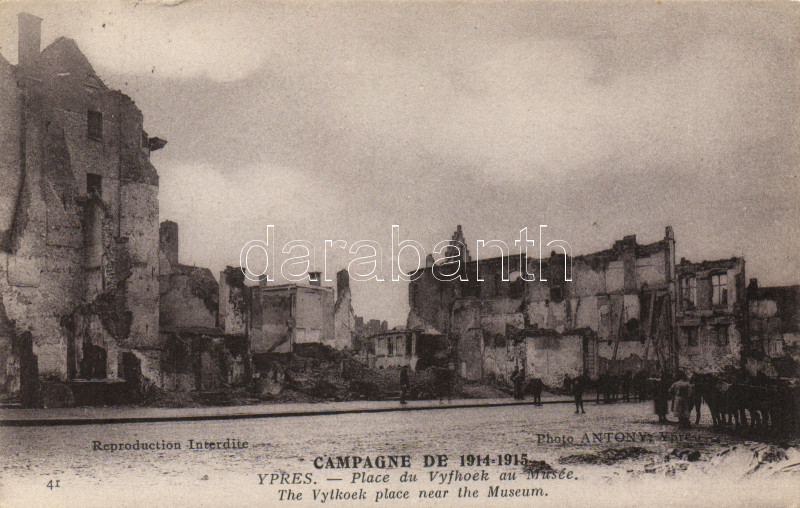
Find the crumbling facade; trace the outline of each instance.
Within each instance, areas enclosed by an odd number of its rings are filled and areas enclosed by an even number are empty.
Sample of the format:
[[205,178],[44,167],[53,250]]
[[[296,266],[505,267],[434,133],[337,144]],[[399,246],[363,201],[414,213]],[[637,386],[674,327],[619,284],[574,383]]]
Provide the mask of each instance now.
[[[738,258],[692,263],[684,259],[675,264],[675,237],[669,226],[662,241],[641,245],[633,235],[624,237],[607,250],[574,257],[553,252],[549,258],[540,260],[517,255],[472,261],[462,257],[461,280],[441,281],[432,274],[439,266],[429,258],[426,268],[418,271],[409,286],[409,327],[432,326],[442,330],[456,343],[461,376],[473,379],[491,376],[508,377],[515,366],[521,368],[527,376],[538,377],[551,386],[560,386],[565,377],[585,373],[594,378],[605,372],[621,375],[627,372],[684,369],[693,372],[716,372],[741,365],[748,350],[749,324],[744,259]],[[537,280],[524,280],[521,274],[526,268]],[[452,242],[463,242],[463,233],[457,229]],[[450,274],[447,264],[439,268]]]
[[334,292],[331,287],[322,287],[318,272],[311,274],[310,283],[268,284],[266,280],[262,280],[253,299],[254,310],[251,314],[249,335],[253,354],[272,353],[288,353],[293,351],[294,345],[305,343],[320,343],[333,347],[335,343],[334,308]]
[[377,368],[400,367],[407,365],[413,370],[422,370],[433,365],[444,366],[448,357],[448,345],[443,335],[418,329],[395,328],[391,330],[387,330],[368,336],[364,342],[360,353],[370,368]]
[[339,350],[352,348],[357,329],[357,319],[353,311],[348,271],[342,270],[337,275],[337,290],[322,285],[320,272],[310,272],[308,283],[273,284],[263,278],[256,286],[247,286],[241,267],[228,267],[220,275],[219,320],[221,328],[228,334],[247,335],[253,355],[293,352],[296,344],[313,343],[323,344]]
[[416,346],[418,338],[417,334],[413,330],[399,329],[394,329],[387,332],[374,335],[369,338],[365,354],[369,367],[374,368],[399,367],[407,365],[414,371],[418,359]]
[[[166,221],[160,225],[160,347],[152,353],[158,357],[155,371],[143,371],[143,376],[165,389],[179,391],[217,392],[228,387],[247,384],[252,370],[247,332],[238,316],[247,316],[246,290],[242,273],[233,271],[221,272],[219,284],[209,269],[181,264],[179,260],[179,229],[177,223]],[[240,314],[231,309],[232,305],[241,310]]]
[[729,259],[692,263],[684,259],[676,266],[679,286],[677,312],[678,337],[677,344],[679,351],[681,367],[692,372],[719,372],[729,366],[738,367],[747,341],[748,315],[745,286],[745,261],[737,257]]
[[216,327],[219,304],[219,284],[209,269],[181,264],[178,259],[179,239],[179,227],[175,222],[166,221],[160,224],[159,299],[159,323],[161,327]]
[[127,95],[107,88],[72,39],[59,38],[40,52],[41,19],[27,14],[19,14],[19,62],[15,67],[0,57],[0,189],[0,343],[4,363],[0,367],[0,384],[5,394],[18,394],[35,363],[38,376],[59,380],[120,379],[146,358],[146,352],[159,346],[159,296],[158,175],[149,158],[152,151],[164,146],[165,141],[146,135],[141,112]]
[[770,375],[788,377],[797,377],[800,373],[800,286],[759,287],[757,279],[751,279],[747,289],[747,296],[749,311],[750,340],[747,348],[746,366],[751,374],[760,370]]
[[[604,372],[623,372],[661,364],[665,368],[678,363],[678,351],[675,345],[675,239],[671,228],[667,228],[663,240],[649,244],[639,244],[634,236],[625,237],[608,250],[572,257],[556,253],[540,261],[522,254],[463,262],[461,274],[465,280],[439,281],[431,272],[440,265],[427,266],[414,274],[416,279],[409,283],[410,326],[431,326],[445,333],[456,343],[460,375],[475,380],[490,375],[508,377],[515,366],[523,368],[528,376],[538,376],[551,385],[559,385],[565,376],[585,372],[594,377]],[[522,271],[527,269],[537,280],[523,280]]]

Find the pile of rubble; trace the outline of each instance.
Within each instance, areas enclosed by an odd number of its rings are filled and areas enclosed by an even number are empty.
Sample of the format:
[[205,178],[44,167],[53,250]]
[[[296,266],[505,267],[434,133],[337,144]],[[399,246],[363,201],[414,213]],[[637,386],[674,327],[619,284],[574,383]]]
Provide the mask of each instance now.
[[596,453],[583,453],[564,456],[559,459],[559,463],[564,464],[595,464],[611,465],[629,459],[635,459],[654,453],[642,447],[631,446],[633,447],[609,448]]
[[[191,407],[213,405],[243,405],[264,403],[309,402],[360,400],[389,400],[398,399],[400,395],[400,367],[370,369],[359,357],[348,351],[340,351],[322,344],[298,344],[292,355],[275,354],[253,363],[253,382],[247,387],[228,387],[212,392],[173,392],[150,387],[146,390],[141,404],[162,407]],[[442,382],[442,369],[430,368],[409,372],[410,387],[409,400],[435,399],[440,396],[456,398],[501,398],[509,395],[501,389],[484,383],[463,380],[451,375],[452,382],[446,388]]]
[[794,447],[783,448],[775,445],[759,443],[746,443],[740,445],[736,445],[716,454],[710,461],[711,466],[717,471],[724,472],[733,476],[743,477],[750,476],[766,476],[778,474],[800,474],[800,451]]
[[[339,351],[321,344],[303,344],[291,355],[283,355],[257,367],[253,391],[253,396],[262,401],[287,402],[340,401],[349,400],[378,400],[397,399],[400,395],[400,367],[371,369],[358,357],[347,351]],[[440,368],[431,367],[420,371],[409,372],[410,390],[408,398],[420,400],[449,396],[453,398],[486,398],[507,396],[503,392],[484,384],[465,381],[453,375],[448,386],[443,386]]]
[[714,453],[706,454],[697,449],[673,449],[660,460],[656,460],[644,466],[644,473],[669,476],[684,472],[701,472],[731,478],[745,478],[791,474],[800,474],[800,451],[795,447],[788,446],[784,447],[769,444],[748,442],[728,447]]

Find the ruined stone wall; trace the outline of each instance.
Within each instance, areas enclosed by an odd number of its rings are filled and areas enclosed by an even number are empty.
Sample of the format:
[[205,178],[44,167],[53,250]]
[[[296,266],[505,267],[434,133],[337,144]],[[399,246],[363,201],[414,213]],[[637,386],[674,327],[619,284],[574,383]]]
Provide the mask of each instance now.
[[354,315],[349,295],[343,300],[338,300],[334,310],[334,341],[333,346],[337,349],[347,349],[352,348],[353,344],[354,328]]
[[[679,298],[677,314],[679,358],[679,364],[682,369],[694,372],[720,372],[726,368],[739,366],[746,343],[749,326],[748,309],[744,285],[745,277],[745,261],[739,257],[724,260],[706,261],[699,263],[692,263],[682,260],[678,267],[677,275],[681,286],[687,284],[690,277],[696,281],[696,292],[695,303]],[[723,288],[727,293],[726,302],[716,305],[712,300],[713,290],[712,279],[713,275],[726,275],[727,282]]]
[[[20,177],[22,188],[13,212],[14,229],[11,249],[2,254],[3,275],[0,279],[0,291],[8,317],[14,322],[16,333],[27,330],[33,334],[33,348],[38,357],[40,374],[65,379],[67,372],[67,344],[62,332],[61,317],[69,314],[80,304],[84,287],[83,270],[82,231],[69,226],[79,223],[82,210],[75,200],[74,182],[68,178],[72,167],[64,140],[64,129],[52,121],[48,126],[48,111],[41,100],[33,101],[23,112],[24,156]],[[56,191],[55,184],[60,184],[61,196]],[[46,162],[56,162],[52,167]]]
[[320,290],[298,286],[296,293],[296,306],[295,343],[317,342],[333,346],[335,337],[333,307],[333,292],[329,290]]
[[749,370],[754,373],[759,370],[771,375],[794,376],[800,369],[800,321],[800,286],[790,286],[758,288],[756,280],[751,280],[751,285],[747,288],[749,311],[750,348],[747,360]]
[[484,376],[483,365],[483,356],[485,348],[485,343],[482,330],[480,326],[480,303],[475,299],[466,299],[455,302],[453,310],[453,328],[450,332],[457,342],[456,350],[459,363],[459,370],[462,377],[473,380],[480,379]]
[[[389,333],[374,337],[370,339],[373,344],[374,354],[369,357],[369,367],[376,368],[401,367],[405,365],[409,366],[411,370],[415,370],[418,359],[416,351],[417,336],[414,332],[402,331],[395,333]],[[407,341],[411,340],[411,353],[407,355],[408,349]],[[392,342],[391,354],[389,354],[388,342]]]
[[[680,360],[680,367],[688,372],[715,373],[721,372],[727,367],[737,367],[740,363],[740,354],[743,343],[740,331],[734,323],[726,323],[721,321],[718,323],[698,326],[698,346],[688,346],[686,332],[682,330],[679,338],[681,349],[679,354]],[[719,342],[717,328],[727,329],[728,343]]]
[[292,335],[294,326],[293,307],[293,291],[290,287],[257,292],[258,298],[253,297],[253,307],[259,306],[261,310],[261,323],[254,323],[249,332],[252,354],[271,353],[269,352],[285,353],[292,352]]
[[583,372],[583,339],[581,335],[566,334],[549,336],[525,337],[525,343],[527,376],[531,378],[540,378],[547,387],[562,387],[565,376],[575,377]]
[[226,334],[244,336],[248,335],[249,315],[250,311],[258,313],[260,318],[261,309],[260,300],[250,301],[251,291],[244,284],[245,277],[240,267],[228,267],[220,273],[219,296],[219,324]]
[[352,305],[352,295],[350,287],[350,277],[348,272],[345,268],[337,273],[337,281],[336,300],[334,306],[334,347],[338,349],[353,348],[353,341],[356,330],[355,316]]
[[173,269],[173,274],[159,276],[160,294],[160,308],[159,317],[161,326],[182,327],[217,327],[217,311],[219,288],[216,280],[208,269],[181,265],[175,265]]
[[129,259],[130,273],[125,281],[126,309],[132,316],[131,328],[124,342],[125,347],[138,348],[160,347],[158,337],[159,315],[158,250],[159,235],[158,198],[158,187],[150,184],[134,182],[124,182],[121,189],[120,226],[119,236],[127,239],[127,251],[125,255]]
[[417,280],[409,282],[409,301],[411,309],[419,318],[440,330],[447,330],[450,306],[454,293],[449,284],[435,279],[428,269]]
[[510,377],[516,364],[516,360],[515,351],[512,344],[507,344],[503,346],[485,346],[482,356],[482,364],[484,376],[493,376],[502,382],[510,384]]
[[249,382],[249,372],[247,346],[243,337],[222,336],[217,333],[204,333],[197,331],[175,331],[162,333],[162,341],[165,345],[159,370],[164,388],[177,391],[213,391],[232,386],[240,386]]
[[[1,107],[4,118],[17,116],[18,139],[11,130],[3,130],[0,146],[16,146],[16,153],[22,154],[15,171],[4,165],[3,205],[0,209],[0,224],[11,224],[11,237],[0,257],[0,297],[15,334],[30,330],[40,375],[60,379],[79,377],[117,378],[120,349],[158,346],[158,236],[157,174],[141,151],[141,114],[129,98],[105,88],[73,41],[60,38],[40,54],[34,66],[15,71],[25,91],[25,102],[17,112],[15,102],[3,94]],[[102,136],[95,140],[87,136],[88,110],[102,113]],[[100,178],[98,193],[87,193],[87,177],[90,173]],[[6,198],[17,188],[13,208]],[[102,350],[97,358],[84,355]]]
[[0,56],[0,180],[1,184],[0,189],[0,251],[7,251],[11,248],[12,230],[14,219],[14,214],[21,185],[22,166],[20,161],[22,108],[22,91],[17,85],[12,66]]
[[[471,379],[492,372],[500,374],[507,370],[507,361],[502,359],[487,361],[498,337],[506,335],[506,327],[518,330],[531,327],[569,335],[571,330],[590,329],[607,345],[590,352],[595,364],[604,360],[608,365],[633,364],[641,361],[645,350],[642,310],[654,292],[667,296],[673,289],[674,240],[671,229],[667,227],[664,240],[641,246],[632,235],[615,242],[612,249],[568,259],[565,267],[565,256],[554,253],[542,261],[511,256],[508,260],[508,273],[512,276],[527,264],[528,272],[536,274],[536,281],[503,281],[501,259],[488,259],[467,265],[463,270],[468,282],[436,280],[429,267],[422,271],[418,279],[410,283],[409,295],[411,311],[408,320],[434,326],[458,338],[458,353],[463,369]],[[553,369],[571,370],[572,357],[567,358],[567,364]],[[672,326],[671,316],[658,326],[668,329]],[[618,339],[624,344],[617,347],[615,359],[613,343]],[[477,268],[483,281],[475,278]],[[559,363],[561,356],[555,356],[553,362]]]

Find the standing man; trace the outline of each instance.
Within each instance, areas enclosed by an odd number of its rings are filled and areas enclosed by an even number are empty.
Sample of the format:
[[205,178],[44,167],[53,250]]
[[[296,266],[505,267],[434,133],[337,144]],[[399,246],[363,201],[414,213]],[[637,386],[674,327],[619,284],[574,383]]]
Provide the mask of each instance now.
[[525,382],[526,378],[524,365],[519,371],[519,373],[515,382],[515,389],[518,400],[524,400],[524,392]]
[[543,390],[543,383],[541,379],[537,378],[533,378],[530,383],[534,398],[534,404],[540,407],[541,403],[541,397]]
[[620,398],[626,402],[630,402],[630,395],[632,387],[632,375],[630,371],[626,371],[621,380],[621,393]]
[[452,401],[453,394],[456,378],[455,363],[451,359],[448,363],[446,373],[446,394],[448,403],[451,403]]
[[653,390],[654,411],[658,416],[659,423],[668,423],[667,417],[669,398],[670,380],[664,372],[660,372],[658,377],[655,381],[654,392]]
[[520,371],[518,366],[515,367],[510,377],[513,387],[513,395],[515,400],[519,400],[520,396],[519,397],[520,391]]
[[669,395],[672,399],[672,409],[678,418],[680,428],[690,428],[689,418],[691,409],[694,401],[694,390],[692,384],[689,382],[685,373],[681,372],[678,377],[678,380],[669,388]]
[[585,412],[582,398],[585,387],[584,375],[580,373],[572,382],[572,387],[571,387],[574,398],[576,409],[575,413],[578,414],[579,413],[584,414]]
[[407,404],[406,400],[408,396],[409,388],[410,390],[409,369],[408,365],[404,365],[401,369],[400,375],[400,379],[401,395],[400,404]]

